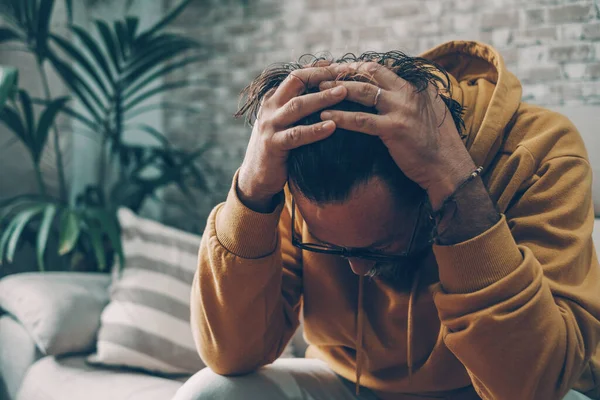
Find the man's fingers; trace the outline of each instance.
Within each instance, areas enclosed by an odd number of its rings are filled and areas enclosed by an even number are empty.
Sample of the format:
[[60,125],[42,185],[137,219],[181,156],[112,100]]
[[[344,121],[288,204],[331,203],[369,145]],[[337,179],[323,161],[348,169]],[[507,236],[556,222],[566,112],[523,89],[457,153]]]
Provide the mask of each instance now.
[[363,75],[370,78],[373,84],[386,90],[390,90],[400,84],[404,84],[406,81],[401,78],[395,73],[385,66],[374,62],[355,62],[347,64],[341,64],[334,67],[330,67],[335,74],[345,74],[354,75],[356,74]]
[[328,107],[330,107],[340,102],[345,98],[347,91],[346,87],[340,86],[332,89],[295,97],[290,100],[282,107],[277,110],[273,116],[272,120],[275,126],[283,128],[294,124],[299,120]]
[[321,119],[334,121],[337,128],[364,133],[381,137],[386,130],[385,123],[385,117],[380,115],[360,112],[350,112],[334,110],[326,110],[321,113]]
[[310,67],[296,70],[290,73],[290,75],[281,83],[271,99],[277,107],[287,103],[291,99],[305,92],[306,88],[317,87],[319,83],[325,80],[331,80],[336,78],[336,75],[327,67]]
[[280,148],[286,151],[324,139],[332,134],[335,130],[336,126],[333,121],[325,121],[310,125],[300,125],[292,127],[284,131],[276,133],[273,138],[274,143]]
[[388,92],[382,89],[378,97],[377,94],[380,88],[378,86],[368,83],[353,81],[324,81],[319,86],[321,90],[326,90],[338,86],[344,86],[347,90],[347,94],[345,98],[347,100],[364,105],[368,107],[375,107],[380,111],[387,111],[388,96]]

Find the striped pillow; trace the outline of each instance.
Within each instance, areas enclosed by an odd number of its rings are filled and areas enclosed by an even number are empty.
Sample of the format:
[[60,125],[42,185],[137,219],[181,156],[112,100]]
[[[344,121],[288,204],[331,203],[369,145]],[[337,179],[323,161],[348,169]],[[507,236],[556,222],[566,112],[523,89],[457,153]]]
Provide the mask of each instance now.
[[88,357],[89,363],[113,366],[124,366],[164,374],[192,374],[204,367],[195,347],[190,326],[190,292],[197,261],[200,237],[137,216],[128,209],[120,209],[118,215],[122,228],[122,241],[127,265],[119,276],[114,274],[111,289],[111,300],[102,313],[96,353]]

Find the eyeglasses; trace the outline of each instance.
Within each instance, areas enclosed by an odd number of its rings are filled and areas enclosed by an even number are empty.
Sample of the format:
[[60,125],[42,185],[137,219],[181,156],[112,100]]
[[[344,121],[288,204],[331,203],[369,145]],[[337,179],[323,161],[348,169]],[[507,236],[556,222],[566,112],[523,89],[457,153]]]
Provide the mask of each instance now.
[[367,250],[359,249],[349,249],[344,247],[313,243],[303,243],[295,230],[295,203],[292,198],[291,228],[292,236],[292,243],[295,247],[312,252],[339,256],[345,258],[357,258],[372,261],[379,262],[398,263],[415,261],[423,256],[430,248],[434,241],[433,236],[433,231],[431,232],[430,237],[426,244],[413,252],[413,245],[418,234],[420,225],[423,220],[429,221],[429,218],[423,219],[424,201],[420,202],[418,210],[417,220],[413,229],[407,250],[395,255],[384,254]]

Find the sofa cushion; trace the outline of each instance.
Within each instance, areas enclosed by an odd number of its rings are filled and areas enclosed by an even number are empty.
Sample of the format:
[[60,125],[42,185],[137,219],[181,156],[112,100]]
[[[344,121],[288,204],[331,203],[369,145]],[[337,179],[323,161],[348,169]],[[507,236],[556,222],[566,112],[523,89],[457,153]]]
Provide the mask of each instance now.
[[108,302],[108,288],[111,278],[105,274],[62,272],[48,272],[46,273],[27,273],[11,275],[0,280],[0,308],[14,316],[23,326],[43,354],[50,355],[59,355],[78,352],[89,352],[93,350],[102,310]]
[[102,313],[100,330],[98,334],[97,353],[87,358],[90,363],[114,366],[126,366],[164,374],[192,374],[204,367],[195,347],[190,326],[190,294],[193,277],[197,264],[197,254],[201,237],[134,215],[132,211],[122,208],[118,214],[122,229],[122,240],[126,263],[124,270],[114,275],[110,295],[111,300]]
[[91,366],[85,362],[85,357],[79,356],[60,358],[48,356],[35,363],[28,371],[16,399],[21,400],[108,400],[160,400],[171,399],[184,380],[173,380],[130,371],[105,369]]
[[24,327],[9,314],[5,314],[0,317],[0,399],[14,399],[29,367],[39,359],[43,357],[33,340]]

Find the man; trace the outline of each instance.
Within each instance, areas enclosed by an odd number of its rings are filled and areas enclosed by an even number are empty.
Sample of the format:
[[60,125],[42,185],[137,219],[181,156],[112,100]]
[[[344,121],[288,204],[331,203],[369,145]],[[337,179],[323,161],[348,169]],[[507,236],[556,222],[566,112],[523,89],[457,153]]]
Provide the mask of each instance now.
[[[395,52],[348,57],[332,64],[321,61],[305,69],[294,63],[265,71],[247,90],[247,101],[240,111],[256,117],[245,159],[235,178],[226,202],[217,206],[209,218],[199,254],[199,265],[192,291],[192,325],[198,349],[207,366],[183,386],[176,399],[301,399],[552,399],[599,398],[600,269],[592,241],[591,171],[583,143],[572,123],[558,114],[521,102],[521,85],[493,48],[476,42],[452,42],[436,47],[417,59]],[[277,360],[298,325],[302,305],[308,360]]]

